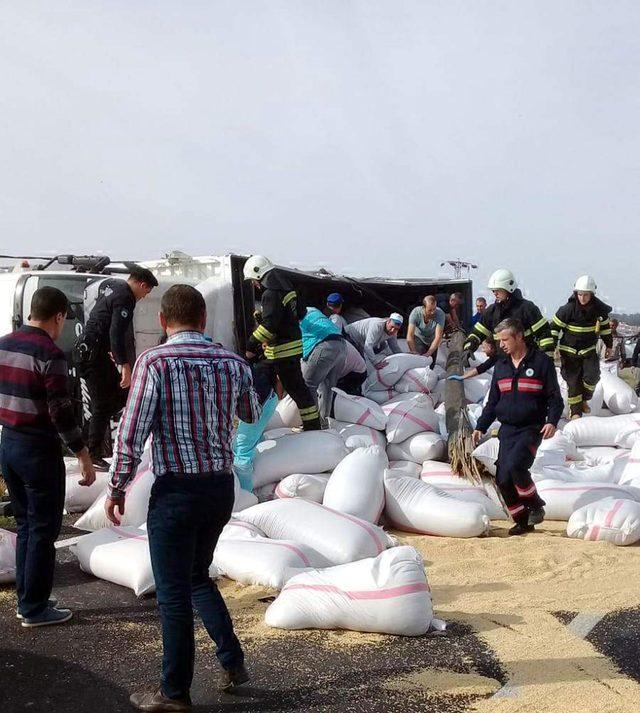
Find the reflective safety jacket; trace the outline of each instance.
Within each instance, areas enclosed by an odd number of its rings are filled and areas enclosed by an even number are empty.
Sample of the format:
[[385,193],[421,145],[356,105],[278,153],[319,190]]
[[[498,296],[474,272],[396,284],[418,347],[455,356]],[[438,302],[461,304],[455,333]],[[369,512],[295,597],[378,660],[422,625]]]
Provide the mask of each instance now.
[[262,306],[262,322],[255,330],[250,338],[248,347],[250,351],[257,351],[259,344],[266,344],[264,351],[266,359],[271,361],[301,356],[303,351],[300,325],[299,322],[306,314],[305,306],[287,277],[275,269],[267,273],[262,281],[263,291],[261,302]]
[[598,338],[602,339],[606,347],[611,348],[613,343],[609,315],[612,308],[594,296],[585,306],[581,305],[574,294],[572,295],[566,304],[559,308],[552,320],[552,334],[561,353],[573,356],[582,356],[596,351]]
[[549,356],[553,357],[555,346],[548,321],[541,313],[540,309],[531,301],[524,299],[520,290],[516,289],[506,302],[495,302],[487,307],[481,318],[473,327],[464,346],[466,350],[478,348],[481,342],[488,339],[496,340],[495,330],[501,321],[507,318],[517,319],[523,324],[525,340],[529,346],[536,345]]

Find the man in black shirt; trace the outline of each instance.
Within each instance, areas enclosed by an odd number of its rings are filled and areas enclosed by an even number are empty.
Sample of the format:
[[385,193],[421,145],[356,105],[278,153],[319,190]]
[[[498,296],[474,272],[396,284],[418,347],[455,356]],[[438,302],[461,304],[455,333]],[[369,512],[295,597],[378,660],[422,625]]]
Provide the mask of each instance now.
[[99,469],[108,470],[108,464],[104,459],[103,443],[110,419],[123,408],[131,378],[132,366],[131,349],[127,347],[127,333],[132,323],[136,303],[147,296],[159,283],[150,270],[134,265],[128,279],[108,278],[100,284],[98,297],[85,326],[85,332],[75,345],[75,359],[80,376],[85,380],[90,399],[91,418],[89,422],[88,446],[94,466]]

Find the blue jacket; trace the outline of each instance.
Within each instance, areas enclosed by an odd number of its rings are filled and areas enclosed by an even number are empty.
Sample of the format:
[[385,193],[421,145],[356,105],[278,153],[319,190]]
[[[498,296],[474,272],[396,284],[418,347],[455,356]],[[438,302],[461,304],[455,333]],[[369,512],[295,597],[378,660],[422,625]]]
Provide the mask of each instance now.
[[477,429],[482,432],[486,431],[493,421],[497,419],[502,424],[519,428],[530,427],[541,428],[546,422],[556,426],[562,414],[564,405],[553,361],[539,349],[531,347],[516,370],[509,355],[499,358],[494,367],[493,377],[488,400],[477,423]]
[[307,313],[304,318],[300,321],[300,326],[302,334],[303,352],[303,359],[307,359],[317,345],[328,338],[337,339],[342,339],[340,329],[327,317],[319,310],[315,308],[307,308]]

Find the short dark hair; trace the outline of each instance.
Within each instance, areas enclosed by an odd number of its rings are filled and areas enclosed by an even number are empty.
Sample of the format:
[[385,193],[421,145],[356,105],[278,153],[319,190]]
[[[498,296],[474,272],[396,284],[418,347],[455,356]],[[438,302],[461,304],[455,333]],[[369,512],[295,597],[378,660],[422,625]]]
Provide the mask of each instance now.
[[139,282],[147,284],[149,287],[153,288],[158,286],[158,280],[149,269],[134,264],[130,269],[130,277]]
[[497,334],[502,331],[509,331],[513,335],[520,334],[524,334],[524,327],[521,321],[517,319],[513,318],[506,318],[499,323],[496,327],[494,332]]
[[169,288],[162,297],[161,304],[161,311],[168,324],[174,324],[185,325],[200,328],[206,313],[206,304],[203,295],[192,286],[184,284],[177,284]]
[[480,301],[486,304],[487,302],[486,298],[482,296],[478,296],[476,299],[476,302],[478,302]]
[[66,315],[69,307],[69,302],[67,297],[62,291],[57,288],[49,286],[45,286],[36,290],[32,297],[30,313],[30,319],[41,321],[46,321],[61,313]]

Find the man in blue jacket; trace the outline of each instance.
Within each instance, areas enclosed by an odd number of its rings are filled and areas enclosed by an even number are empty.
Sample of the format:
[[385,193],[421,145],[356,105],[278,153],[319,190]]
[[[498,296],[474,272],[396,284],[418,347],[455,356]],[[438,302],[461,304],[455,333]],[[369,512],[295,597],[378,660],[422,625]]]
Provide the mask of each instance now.
[[498,487],[515,525],[509,531],[509,535],[522,535],[533,530],[544,518],[544,502],[539,496],[529,471],[541,441],[553,437],[564,406],[553,361],[535,346],[528,346],[525,341],[523,324],[517,320],[509,318],[502,321],[495,329],[504,356],[495,364],[489,397],[473,433],[473,440],[476,445],[496,418],[501,424],[498,437],[500,442],[496,479]]

